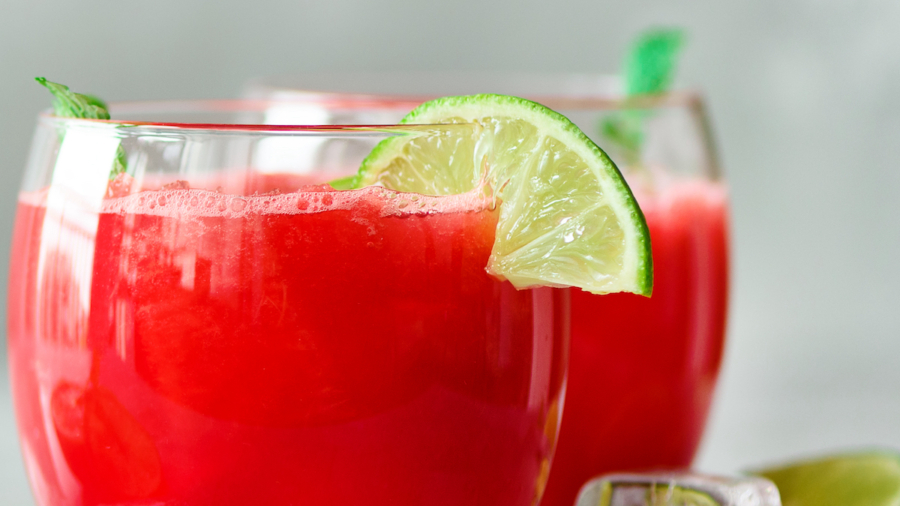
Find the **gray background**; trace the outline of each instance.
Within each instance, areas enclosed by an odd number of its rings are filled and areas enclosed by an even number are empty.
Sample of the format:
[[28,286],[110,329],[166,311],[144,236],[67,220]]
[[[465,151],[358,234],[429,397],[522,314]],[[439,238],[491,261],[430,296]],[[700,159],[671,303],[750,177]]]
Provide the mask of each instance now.
[[[254,76],[317,70],[505,70],[555,72],[612,72],[632,35],[654,23],[688,27],[691,37],[679,78],[706,91],[726,171],[733,187],[734,277],[727,355],[711,422],[696,464],[702,469],[727,472],[792,457],[861,446],[900,446],[900,265],[900,170],[900,1],[755,0],[751,2],[639,0],[617,2],[456,0],[447,2],[337,0],[323,1],[47,1],[0,1],[0,249],[0,264],[6,265],[16,193],[37,111],[47,106],[49,96],[30,79],[40,74],[110,99],[236,97],[244,81]],[[0,505],[32,504],[17,446],[4,358],[0,378]],[[6,267],[0,269],[0,284],[6,286]]]

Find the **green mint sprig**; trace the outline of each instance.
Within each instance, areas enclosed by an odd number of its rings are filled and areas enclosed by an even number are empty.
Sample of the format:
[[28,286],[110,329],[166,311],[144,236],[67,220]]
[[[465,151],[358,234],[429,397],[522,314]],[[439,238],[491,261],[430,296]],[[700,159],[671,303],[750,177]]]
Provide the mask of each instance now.
[[648,94],[658,94],[667,91],[672,82],[677,66],[679,53],[685,39],[683,31],[679,29],[654,29],[642,33],[635,42],[625,62],[626,91],[629,96]]
[[[626,107],[631,98],[642,95],[651,95],[664,93],[668,90],[674,78],[679,54],[685,39],[684,32],[679,29],[653,29],[644,32],[636,39],[625,59],[625,79]],[[648,111],[636,109],[628,109],[608,115],[598,126],[601,135],[618,148],[628,165],[636,166],[640,164],[642,148],[644,141],[644,123],[649,115]]]
[[[35,80],[50,91],[54,98],[52,106],[56,117],[87,119],[94,119],[109,120],[110,116],[107,104],[96,96],[76,93],[70,90],[67,86],[50,81],[43,77],[36,77]],[[127,156],[121,145],[117,149],[116,157],[108,179],[114,179],[120,174],[127,172]]]
[[36,77],[35,80],[49,90],[54,97],[53,104],[54,114],[59,117],[77,118],[86,119],[110,119],[110,115],[106,104],[100,99],[96,97],[72,92],[67,86],[57,83],[52,82],[43,77]]

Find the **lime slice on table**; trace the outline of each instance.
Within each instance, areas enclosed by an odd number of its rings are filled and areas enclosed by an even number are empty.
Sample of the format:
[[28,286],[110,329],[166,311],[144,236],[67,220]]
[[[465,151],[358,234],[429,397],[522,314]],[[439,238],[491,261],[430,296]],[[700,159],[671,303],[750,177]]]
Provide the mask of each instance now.
[[652,289],[652,265],[649,234],[643,215],[623,177],[609,157],[567,118],[535,102],[503,95],[476,95],[440,98],[420,105],[400,123],[429,125],[446,123],[471,124],[472,128],[423,129],[421,134],[397,135],[379,143],[361,165],[358,175],[348,183],[352,188],[378,184],[394,190],[433,195],[461,194],[484,186],[491,189],[500,204],[500,214],[488,271],[509,281],[518,288],[534,286],[575,286],[594,293],[628,292],[649,295]]
[[779,490],[783,506],[900,506],[900,455],[883,452],[848,454],[801,462],[781,467],[753,472],[774,481]]

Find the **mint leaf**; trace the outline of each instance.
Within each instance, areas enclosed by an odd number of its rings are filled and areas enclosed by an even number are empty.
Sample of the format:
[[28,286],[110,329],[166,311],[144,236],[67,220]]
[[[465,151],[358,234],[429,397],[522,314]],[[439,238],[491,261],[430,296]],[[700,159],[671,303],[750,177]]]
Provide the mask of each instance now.
[[36,76],[35,80],[46,88],[53,94],[54,98],[53,104],[54,114],[59,117],[90,119],[111,119],[105,102],[96,97],[75,93],[70,90],[67,86],[49,81],[45,78]]
[[[76,93],[71,91],[67,86],[49,81],[43,77],[35,77],[36,81],[48,89],[54,96],[53,104],[54,114],[59,117],[86,119],[100,119],[105,120],[110,119],[107,104],[101,99],[95,96]],[[114,179],[120,174],[127,172],[127,156],[121,145],[117,149],[116,157],[108,179]]]
[[[685,39],[683,31],[679,29],[656,29],[643,32],[635,41],[625,60],[625,107],[631,98],[638,95],[659,94],[666,92],[673,81],[680,51]],[[621,155],[629,165],[639,166],[644,138],[644,121],[649,114],[646,110],[626,109],[610,114],[598,124],[599,133],[608,140]]]
[[656,29],[643,32],[635,42],[625,62],[626,91],[629,96],[645,94],[658,94],[667,91],[673,80],[678,61],[678,56],[685,38],[682,29]]

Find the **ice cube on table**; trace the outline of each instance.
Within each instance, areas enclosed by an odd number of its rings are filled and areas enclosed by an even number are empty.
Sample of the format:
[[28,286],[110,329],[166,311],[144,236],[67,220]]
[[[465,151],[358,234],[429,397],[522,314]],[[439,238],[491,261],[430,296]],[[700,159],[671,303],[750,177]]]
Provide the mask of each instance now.
[[754,477],[724,477],[682,472],[671,473],[612,474],[593,479],[583,486],[576,501],[577,506],[782,506],[776,486],[770,480]]

